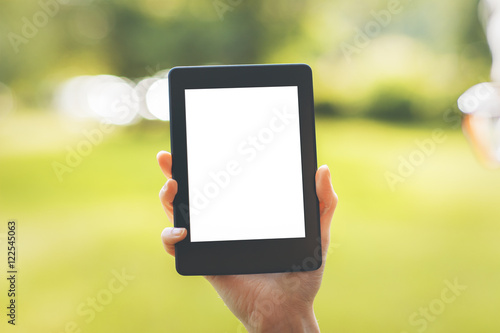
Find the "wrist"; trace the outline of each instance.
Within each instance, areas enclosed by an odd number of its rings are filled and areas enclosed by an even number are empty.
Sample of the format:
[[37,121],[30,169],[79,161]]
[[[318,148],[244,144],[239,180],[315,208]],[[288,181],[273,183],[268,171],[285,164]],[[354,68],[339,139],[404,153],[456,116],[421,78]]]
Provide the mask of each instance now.
[[294,333],[311,333],[320,332],[318,324],[314,312],[312,305],[299,312],[285,311],[279,312],[275,311],[267,316],[260,314],[254,314],[249,318],[249,322],[244,324],[249,333],[255,333],[289,332]]

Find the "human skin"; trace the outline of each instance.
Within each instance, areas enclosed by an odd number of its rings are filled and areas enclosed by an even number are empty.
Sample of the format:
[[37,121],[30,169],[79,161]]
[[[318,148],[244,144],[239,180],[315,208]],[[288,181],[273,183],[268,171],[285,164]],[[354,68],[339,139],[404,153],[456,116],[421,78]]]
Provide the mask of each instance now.
[[[213,286],[230,310],[243,324],[249,332],[319,332],[319,327],[316,320],[313,307],[314,299],[321,285],[330,238],[330,230],[331,222],[338,200],[331,183],[330,171],[327,166],[322,166],[317,170],[315,178],[317,194],[320,206],[320,216],[323,265],[316,271],[245,275],[231,275],[205,276],[209,283]],[[160,192],[160,200],[169,220],[173,222],[173,201],[177,192],[178,186],[171,173],[172,159],[170,153],[162,151],[156,156],[161,169],[167,180]],[[184,239],[188,233],[185,228],[166,227],[161,234],[162,242],[167,253],[175,257],[175,244]]]

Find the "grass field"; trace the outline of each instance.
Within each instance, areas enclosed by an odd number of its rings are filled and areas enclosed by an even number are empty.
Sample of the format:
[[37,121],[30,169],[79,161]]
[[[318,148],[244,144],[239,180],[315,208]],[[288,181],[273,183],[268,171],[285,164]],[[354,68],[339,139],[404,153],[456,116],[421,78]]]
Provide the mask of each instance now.
[[[118,128],[103,134],[102,140],[90,146],[90,152],[58,179],[52,162],[64,164],[69,149],[74,149],[86,139],[82,131],[96,129],[96,124],[67,122],[52,117],[28,115],[3,118],[0,127],[0,217],[1,251],[0,292],[2,332],[128,332],[240,332],[242,328],[207,282],[201,277],[181,277],[174,271],[174,260],[164,253],[159,237],[162,229],[169,224],[160,205],[157,194],[165,180],[154,159],[157,151],[169,148],[168,123],[154,123],[144,127]],[[448,332],[500,332],[500,319],[497,315],[500,304],[500,171],[485,170],[476,160],[460,130],[446,130],[429,154],[420,153],[416,141],[429,143],[435,128],[397,126],[361,120],[321,120],[317,121],[318,163],[330,165],[334,186],[340,198],[332,230],[333,250],[328,259],[324,280],[315,304],[316,313],[322,332]],[[6,227],[8,219],[16,219],[18,224],[18,314],[16,327],[6,325]],[[413,158],[419,162],[402,177],[397,173],[402,161]],[[392,187],[386,178],[388,172],[401,177]],[[118,284],[115,276],[124,273],[129,278]],[[459,291],[449,289],[455,282],[467,288]],[[95,308],[90,305],[93,298],[102,300]]]

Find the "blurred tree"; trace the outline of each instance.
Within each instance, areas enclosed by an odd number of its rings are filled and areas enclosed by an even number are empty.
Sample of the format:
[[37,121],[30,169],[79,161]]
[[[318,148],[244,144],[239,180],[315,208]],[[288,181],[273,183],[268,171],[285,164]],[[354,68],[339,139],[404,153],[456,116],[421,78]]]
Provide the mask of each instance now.
[[[437,97],[447,101],[488,74],[490,59],[482,29],[476,14],[477,1],[457,0],[444,0],[437,3],[430,0],[405,4],[404,11],[391,19],[391,23],[379,33],[346,70],[345,61],[338,52],[341,41],[351,39],[356,27],[362,27],[373,18],[370,13],[386,9],[388,2],[361,0],[355,2],[318,0],[265,1],[261,0],[189,0],[144,0],[134,1],[72,0],[66,5],[49,0],[43,2],[3,2],[0,18],[0,82],[9,84],[26,105],[36,105],[59,81],[74,75],[106,73],[136,78],[152,75],[156,70],[181,65],[264,63],[269,62],[309,62],[319,79],[317,89],[320,94],[321,109],[326,114],[350,114],[338,109],[340,105],[348,109],[361,93],[373,99],[363,103],[372,117],[413,120],[426,114],[414,106],[422,104],[414,98],[435,100],[437,92],[432,93],[424,82],[417,86],[407,77],[407,88],[420,89],[420,93],[405,96],[384,92],[379,95],[373,92],[380,90],[377,82],[389,80],[380,64],[374,65],[373,61],[380,58],[374,45],[385,36],[403,35],[425,48],[426,54],[435,55],[425,60],[429,71],[442,68],[440,61],[444,55],[456,55],[459,65],[439,74],[446,87]],[[379,72],[372,71],[372,75],[384,76],[367,78],[367,69],[379,65]],[[13,33],[26,39],[14,46],[11,38]],[[26,37],[29,23],[37,31]],[[362,87],[357,89],[342,89],[347,78],[350,87]],[[399,85],[405,77],[403,72],[394,82]],[[359,76],[360,68],[364,68],[366,74]],[[381,96],[392,101],[381,102]],[[394,59],[403,55],[389,54]],[[412,72],[412,66],[407,66],[407,71]],[[341,95],[342,101],[334,100]],[[344,76],[336,77],[342,71]]]
[[377,92],[369,108],[366,113],[368,117],[381,120],[400,122],[411,122],[419,119],[418,113],[413,101],[414,99],[411,94],[397,87],[381,87]]

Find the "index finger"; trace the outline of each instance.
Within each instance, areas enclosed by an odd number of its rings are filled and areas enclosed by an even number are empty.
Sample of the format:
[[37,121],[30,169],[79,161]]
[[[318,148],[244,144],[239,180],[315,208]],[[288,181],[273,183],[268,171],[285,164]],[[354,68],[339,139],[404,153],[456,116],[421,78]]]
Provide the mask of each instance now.
[[163,173],[168,179],[172,178],[172,173],[171,169],[172,165],[172,157],[170,153],[165,151],[160,151],[157,155],[157,160]]

